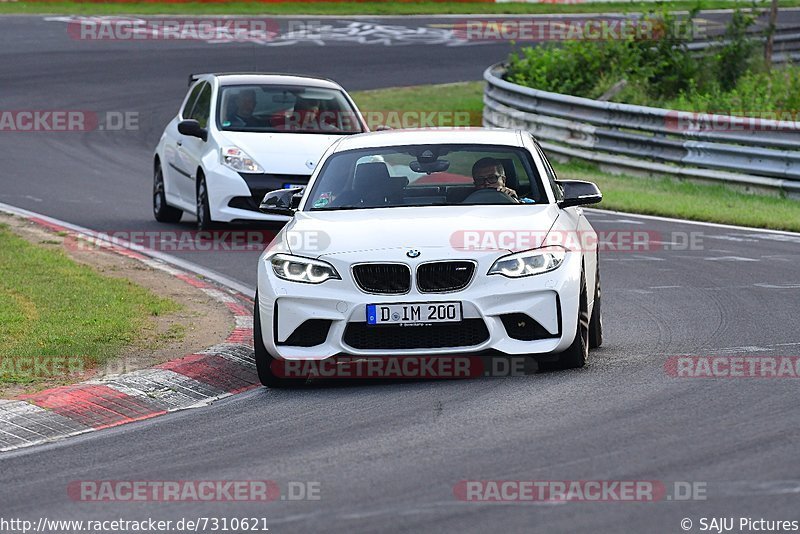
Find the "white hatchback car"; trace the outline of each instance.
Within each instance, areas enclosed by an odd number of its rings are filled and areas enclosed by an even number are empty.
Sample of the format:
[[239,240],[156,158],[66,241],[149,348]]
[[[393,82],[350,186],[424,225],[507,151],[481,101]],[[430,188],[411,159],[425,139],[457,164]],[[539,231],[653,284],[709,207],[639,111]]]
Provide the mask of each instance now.
[[592,182],[559,181],[542,150],[530,134],[521,131],[474,129],[470,130],[404,130],[370,133],[341,139],[329,149],[304,192],[299,189],[271,192],[260,206],[265,212],[294,216],[260,258],[254,318],[254,348],[259,377],[264,385],[277,386],[296,383],[275,367],[303,360],[306,364],[342,356],[370,358],[480,354],[527,355],[553,360],[561,367],[582,367],[590,349],[603,343],[597,237],[579,206],[599,202],[603,196]]
[[184,211],[196,216],[199,229],[206,230],[215,223],[245,220],[270,221],[285,221],[286,217],[261,213],[257,207],[265,194],[273,190],[306,184],[321,156],[330,145],[344,135],[366,132],[368,128],[354,102],[341,86],[329,80],[285,75],[229,73],[190,75],[190,88],[177,115],[168,124],[157,146],[154,159],[153,210],[156,220],[163,222],[178,222]]

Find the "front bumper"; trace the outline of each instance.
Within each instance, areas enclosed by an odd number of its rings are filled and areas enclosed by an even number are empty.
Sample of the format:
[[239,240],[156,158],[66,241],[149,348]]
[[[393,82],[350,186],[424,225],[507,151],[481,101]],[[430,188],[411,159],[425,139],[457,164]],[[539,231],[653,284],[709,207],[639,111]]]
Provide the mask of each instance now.
[[[565,350],[572,342],[576,332],[581,263],[581,254],[570,252],[562,265],[550,273],[517,279],[486,275],[491,265],[503,252],[480,258],[473,281],[464,290],[447,293],[419,293],[413,285],[408,293],[400,295],[368,294],[359,289],[349,273],[352,258],[326,257],[342,276],[342,280],[330,280],[318,285],[288,282],[277,277],[261,256],[258,267],[258,300],[264,346],[274,358],[290,360],[320,360],[341,354],[372,356],[459,354],[494,351],[511,355],[556,353]],[[371,304],[454,302],[462,303],[463,325],[444,323],[435,326],[438,332],[431,331],[431,326],[394,327],[366,325],[366,305]],[[526,316],[538,323],[540,336],[520,336],[513,325],[527,322]],[[370,341],[387,336],[397,338],[401,341],[382,342],[384,346],[369,347]],[[375,329],[402,328],[402,333],[386,331],[373,335]],[[414,261],[404,258],[405,262],[415,271]],[[448,257],[441,259],[454,260],[463,258]],[[402,347],[402,338],[410,340]],[[449,346],[440,346],[444,338]]]
[[288,217],[277,215],[265,214],[258,211],[258,206],[266,193],[273,190],[281,189],[288,185],[307,185],[310,175],[246,174],[239,174],[225,167],[219,166],[207,171],[206,181],[209,194],[209,204],[212,220],[220,222],[229,222],[241,220],[264,221],[289,221]]

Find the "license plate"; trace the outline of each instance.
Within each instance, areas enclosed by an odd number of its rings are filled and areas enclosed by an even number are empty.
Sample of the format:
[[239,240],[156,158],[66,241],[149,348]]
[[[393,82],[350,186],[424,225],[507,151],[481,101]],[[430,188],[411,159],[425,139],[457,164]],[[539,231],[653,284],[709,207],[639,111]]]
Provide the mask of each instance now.
[[303,188],[305,188],[307,184],[297,184],[285,183],[283,186],[284,189]]
[[458,322],[462,320],[461,302],[436,302],[434,303],[421,303],[382,305],[372,304],[366,306],[366,312],[367,324],[371,325],[400,324],[418,324],[452,322]]

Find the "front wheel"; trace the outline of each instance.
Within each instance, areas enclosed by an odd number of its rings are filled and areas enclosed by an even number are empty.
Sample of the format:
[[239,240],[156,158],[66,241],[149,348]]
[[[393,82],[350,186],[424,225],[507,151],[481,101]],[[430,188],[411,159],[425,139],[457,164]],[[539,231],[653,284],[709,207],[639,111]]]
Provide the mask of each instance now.
[[202,174],[198,173],[198,181],[196,199],[197,225],[198,231],[208,231],[214,229],[214,223],[211,218],[207,185],[205,179]]
[[163,173],[160,165],[157,165],[154,173],[153,190],[153,211],[154,217],[158,222],[167,223],[178,223],[182,217],[183,211],[168,205],[166,201]]
[[582,268],[580,283],[580,293],[578,314],[577,329],[575,337],[572,343],[564,352],[559,355],[557,364],[560,369],[567,369],[580,368],[584,366],[588,357],[589,341],[589,318],[587,292],[585,274]]

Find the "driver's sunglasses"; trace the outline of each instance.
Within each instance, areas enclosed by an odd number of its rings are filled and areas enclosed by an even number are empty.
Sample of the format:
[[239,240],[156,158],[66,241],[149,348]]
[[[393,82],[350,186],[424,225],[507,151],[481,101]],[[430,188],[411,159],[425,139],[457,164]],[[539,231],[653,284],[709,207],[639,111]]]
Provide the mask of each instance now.
[[489,184],[493,184],[498,183],[503,177],[504,179],[504,175],[496,173],[484,176],[478,176],[476,180]]

